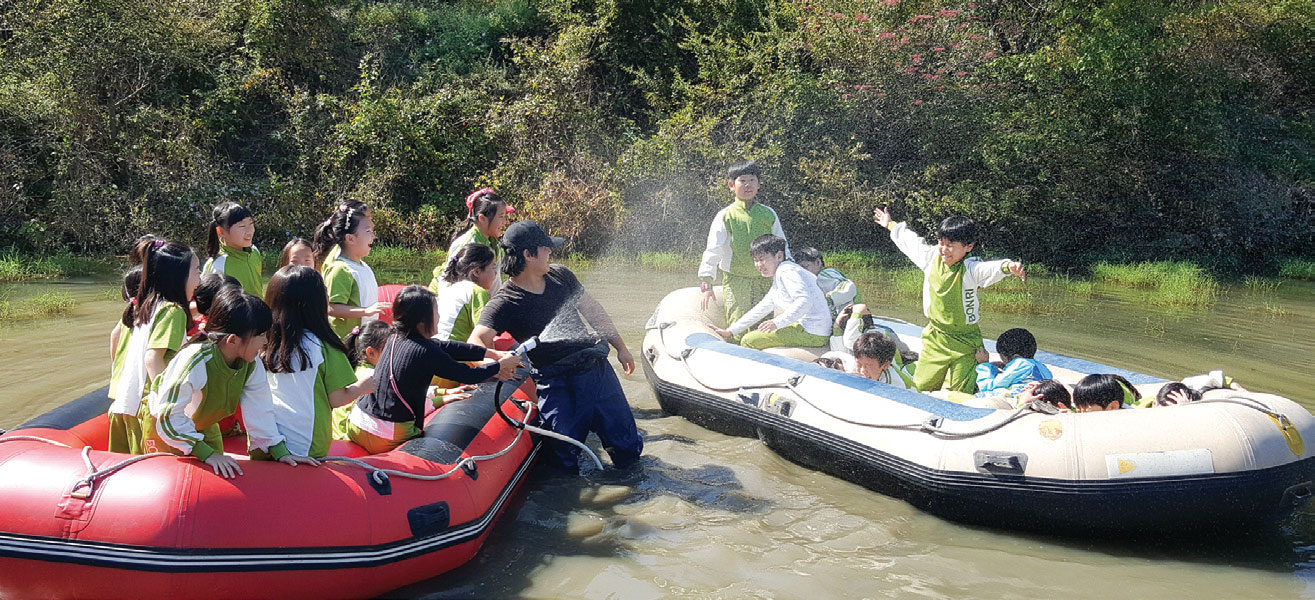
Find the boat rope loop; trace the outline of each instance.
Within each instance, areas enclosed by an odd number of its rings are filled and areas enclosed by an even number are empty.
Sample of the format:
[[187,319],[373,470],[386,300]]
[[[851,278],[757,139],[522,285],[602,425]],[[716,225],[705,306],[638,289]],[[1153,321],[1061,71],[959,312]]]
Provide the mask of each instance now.
[[1289,418],[1284,414],[1274,410],[1259,400],[1251,397],[1238,395],[1233,395],[1221,398],[1204,399],[1193,402],[1190,404],[1220,403],[1234,404],[1246,407],[1263,413],[1276,420],[1281,428],[1285,430],[1292,428],[1294,426]]
[[[785,388],[793,392],[795,396],[819,412],[831,418],[851,425],[874,428],[915,430],[939,437],[956,438],[965,438],[978,436],[995,431],[1031,413],[1054,414],[1058,412],[1055,408],[1042,402],[1033,401],[1017,409],[1007,418],[979,429],[964,431],[951,431],[942,427],[943,417],[932,415],[923,421],[914,423],[875,423],[850,419],[824,409],[799,390],[798,386],[806,377],[801,374],[792,376],[781,382],[745,385],[733,387],[717,387],[709,385],[700,379],[693,371],[689,360],[683,360],[684,368],[699,385],[711,390],[724,393],[737,392],[748,389],[766,389]],[[693,349],[687,349],[685,353],[686,359]]]
[[[82,448],[81,456],[88,473],[72,485],[69,492],[70,497],[85,499],[91,495],[96,480],[105,477],[130,465],[152,458],[164,456],[178,456],[167,452],[158,452],[141,455],[136,455],[113,464],[107,467],[98,469],[91,459],[90,454],[92,447],[88,445]],[[17,441],[34,441],[67,448],[73,448],[64,443],[36,436],[22,435],[18,436],[9,436],[0,438],[0,442]]]

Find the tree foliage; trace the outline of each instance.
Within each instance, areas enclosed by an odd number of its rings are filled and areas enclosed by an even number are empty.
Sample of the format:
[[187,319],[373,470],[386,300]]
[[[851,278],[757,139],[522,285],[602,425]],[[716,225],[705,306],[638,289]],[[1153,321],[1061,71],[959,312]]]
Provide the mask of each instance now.
[[213,203],[236,200],[255,210],[264,244],[306,232],[344,198],[372,204],[385,242],[444,247],[470,190],[493,185],[525,214],[573,237],[572,251],[600,252],[608,248],[690,251],[701,247],[709,217],[727,201],[724,170],[734,159],[753,158],[765,166],[763,199],[779,211],[792,238],[826,248],[860,248],[882,243],[869,218],[873,205],[886,205],[924,231],[948,214],[967,214],[986,224],[985,249],[1064,266],[1111,260],[1186,257],[1248,267],[1309,250],[1315,197],[1315,5],[1305,0],[948,2],[937,0],[389,0],[9,0],[0,11],[0,245],[27,250],[116,250],[147,230],[196,242]]

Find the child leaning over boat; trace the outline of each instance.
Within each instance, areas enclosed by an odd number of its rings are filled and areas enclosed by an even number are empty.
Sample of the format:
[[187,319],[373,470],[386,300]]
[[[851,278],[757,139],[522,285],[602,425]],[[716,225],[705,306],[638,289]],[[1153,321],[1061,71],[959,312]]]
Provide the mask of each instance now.
[[924,272],[923,291],[923,310],[930,323],[922,331],[922,348],[913,378],[919,391],[946,389],[973,395],[976,386],[975,377],[978,351],[985,352],[980,329],[980,289],[1002,280],[1010,274],[1025,278],[1023,264],[1010,260],[982,261],[966,256],[975,246],[977,231],[975,222],[965,217],[954,216],[946,218],[939,227],[937,245],[929,244],[902,223],[893,221],[887,209],[875,208],[873,220],[890,231],[892,242]]
[[818,285],[823,291],[827,299],[832,319],[837,319],[842,310],[847,306],[863,303],[863,298],[855,283],[835,269],[830,267],[826,267],[824,259],[820,251],[812,247],[805,247],[794,250],[794,259],[802,267],[816,276]]
[[[772,278],[772,283],[765,297],[726,329],[714,330],[724,338],[742,335],[741,345],[757,349],[787,346],[815,347],[828,345],[832,324],[825,297],[813,274],[787,258],[785,239],[767,233],[755,239],[750,251],[754,265],[763,277]],[[751,326],[771,314],[775,308],[781,313],[778,317],[763,321],[755,331],[748,331]]]
[[996,349],[1002,360],[1003,366],[984,361],[976,366],[978,397],[995,396],[1017,397],[1025,384],[1051,378],[1052,374],[1046,366],[1033,358],[1037,348],[1036,338],[1026,329],[1014,328],[1004,332],[996,339]]
[[179,352],[166,370],[158,386],[140,412],[143,453],[163,452],[196,457],[212,467],[215,473],[230,478],[243,473],[237,461],[225,456],[218,423],[241,406],[250,449],[264,451],[277,460],[293,466],[300,463],[319,464],[314,459],[290,453],[276,425],[270,388],[262,362],[258,358],[266,343],[266,337],[272,323],[271,312],[261,299],[229,286],[220,293],[210,311],[207,329]]
[[1141,398],[1140,392],[1124,377],[1112,374],[1092,374],[1083,378],[1074,386],[1072,397],[1075,412],[1094,412],[1132,408],[1138,405]]

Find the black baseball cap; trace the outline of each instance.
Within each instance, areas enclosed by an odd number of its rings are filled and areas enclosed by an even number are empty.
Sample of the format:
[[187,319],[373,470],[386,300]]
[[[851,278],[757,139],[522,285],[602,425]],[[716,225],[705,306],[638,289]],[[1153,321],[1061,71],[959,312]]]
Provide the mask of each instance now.
[[520,220],[508,226],[501,237],[500,242],[503,246],[515,250],[536,250],[540,247],[558,247],[564,242],[564,238],[547,235],[537,222],[530,220]]

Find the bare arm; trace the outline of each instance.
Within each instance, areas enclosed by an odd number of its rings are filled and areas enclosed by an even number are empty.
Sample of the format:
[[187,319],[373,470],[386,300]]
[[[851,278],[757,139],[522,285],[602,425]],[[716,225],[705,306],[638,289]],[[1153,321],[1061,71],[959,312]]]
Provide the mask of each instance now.
[[110,334],[110,357],[112,362],[115,358],[115,353],[117,349],[122,330],[122,323],[120,322],[115,325]]
[[163,348],[149,348],[145,355],[145,366],[148,382],[153,381],[161,374],[163,373],[166,367],[165,356],[167,349]]
[[604,308],[588,293],[582,293],[579,302],[580,311],[593,327],[597,331],[604,336],[617,351],[617,357],[627,375],[634,373],[634,358],[630,353],[622,337]]
[[487,326],[481,325],[477,325],[469,337],[467,341],[472,344],[492,349],[496,332]]
[[328,396],[329,403],[333,408],[337,408],[353,402],[358,398],[366,394],[371,393],[376,390],[376,384],[373,376],[362,378],[355,383],[346,387],[330,392]]
[[392,303],[382,302],[378,302],[368,307],[360,307],[337,303],[329,303],[328,315],[332,317],[353,319],[379,315],[385,309],[390,307]]

